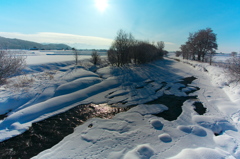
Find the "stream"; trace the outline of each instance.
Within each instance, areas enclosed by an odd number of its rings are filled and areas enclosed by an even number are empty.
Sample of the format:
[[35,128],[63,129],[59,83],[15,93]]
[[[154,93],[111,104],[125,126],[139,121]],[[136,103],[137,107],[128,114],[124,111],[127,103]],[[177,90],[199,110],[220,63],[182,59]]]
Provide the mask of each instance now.
[[[93,104],[86,105],[80,105],[69,110],[65,112],[36,123],[33,123],[29,130],[20,135],[14,137],[4,141],[0,143],[0,159],[24,159],[30,158],[45,150],[50,148],[58,143],[66,136],[74,132],[74,128],[82,124],[87,120],[91,118],[97,117],[110,119],[118,113],[121,112],[126,111],[131,108],[120,108],[108,106],[107,104],[101,104],[97,105]],[[92,127],[91,123],[88,127]]]
[[[74,132],[74,128],[82,124],[87,120],[91,118],[97,117],[110,119],[118,113],[126,111],[132,107],[122,108],[116,107],[112,107],[106,104],[89,104],[87,105],[80,105],[73,108],[63,113],[54,116],[42,121],[33,124],[27,131],[22,134],[12,138],[4,141],[0,143],[0,158],[3,159],[21,159],[30,158],[38,154],[43,151],[52,147],[58,143],[66,136]],[[165,119],[170,121],[175,120],[179,117],[182,112],[182,107],[184,102],[189,99],[197,99],[197,96],[190,96],[188,95],[200,89],[196,87],[196,89],[186,92],[187,96],[180,96],[168,95],[164,94],[156,100],[145,103],[150,105],[153,104],[164,104],[169,109],[158,114],[152,114]],[[200,115],[205,114],[206,110],[201,102],[197,101],[192,105],[195,106],[194,110]],[[188,77],[183,79],[180,83],[186,86],[178,89],[180,90],[189,86],[188,85],[192,83],[192,81],[196,79],[195,77]],[[7,114],[3,114],[0,118],[5,118]],[[166,86],[167,83],[163,83],[163,87],[161,89]],[[91,124],[87,126],[90,127],[95,126]]]

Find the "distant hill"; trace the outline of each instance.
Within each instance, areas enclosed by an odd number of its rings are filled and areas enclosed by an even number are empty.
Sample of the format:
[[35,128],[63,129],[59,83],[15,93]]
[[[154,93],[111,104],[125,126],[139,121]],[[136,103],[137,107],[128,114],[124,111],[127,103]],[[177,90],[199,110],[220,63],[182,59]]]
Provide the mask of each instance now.
[[65,44],[42,44],[34,42],[17,39],[15,39],[5,38],[0,36],[0,49],[31,49],[48,50],[58,50],[67,49],[71,49],[71,47]]

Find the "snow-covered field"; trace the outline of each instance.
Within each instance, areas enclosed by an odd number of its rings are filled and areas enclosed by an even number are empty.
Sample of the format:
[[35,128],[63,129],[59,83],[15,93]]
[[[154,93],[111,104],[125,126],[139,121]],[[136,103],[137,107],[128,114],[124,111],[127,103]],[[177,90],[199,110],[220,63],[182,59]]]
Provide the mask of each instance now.
[[[8,117],[0,121],[0,142],[24,132],[30,127],[32,123],[42,120],[54,115],[65,111],[77,105],[82,104],[93,103],[98,104],[103,103],[114,104],[119,106],[138,105],[126,112],[117,114],[113,119],[103,119],[97,118],[91,119],[76,128],[73,134],[67,136],[61,142],[50,149],[44,151],[34,158],[120,158],[129,159],[142,158],[207,158],[240,158],[240,137],[239,133],[240,127],[240,89],[238,84],[229,82],[231,81],[221,68],[202,63],[185,61],[179,62],[168,58],[148,64],[140,66],[132,66],[119,68],[103,65],[96,67],[89,62],[90,55],[80,62],[80,66],[74,66],[74,62],[69,57],[74,58],[69,55],[39,55],[34,57],[39,58],[36,64],[29,56],[27,59],[28,66],[25,70],[27,74],[11,78],[9,83],[0,88],[0,114],[8,113]],[[180,97],[192,96],[197,95],[197,99],[188,99],[183,103],[181,115],[175,120],[169,121],[154,115],[169,109],[161,104],[145,104],[148,102],[156,99],[165,94]],[[199,115],[194,109],[194,104],[196,101],[200,102],[207,108],[207,112],[203,115]],[[185,86],[181,83],[182,79],[193,76],[197,78],[190,85]],[[193,93],[187,94],[188,90],[193,90],[197,87],[201,88]],[[44,60],[50,56],[52,61]],[[87,126],[92,123],[92,128]]]
[[[50,51],[45,50],[47,51],[26,51],[25,53],[27,56],[26,60],[27,64],[38,64],[49,63],[53,63],[65,61],[73,61],[74,57],[75,56],[71,55],[72,53],[72,51],[54,51],[48,50]],[[79,51],[79,57],[81,60],[85,59],[89,59],[90,55],[91,55],[91,51]]]

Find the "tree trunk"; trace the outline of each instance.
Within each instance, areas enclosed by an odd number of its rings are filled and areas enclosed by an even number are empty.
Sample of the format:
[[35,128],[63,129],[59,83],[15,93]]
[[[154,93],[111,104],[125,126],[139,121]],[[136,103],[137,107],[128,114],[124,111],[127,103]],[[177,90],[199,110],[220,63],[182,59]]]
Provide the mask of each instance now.
[[197,57],[198,61],[201,61],[201,54],[198,54],[198,59]]

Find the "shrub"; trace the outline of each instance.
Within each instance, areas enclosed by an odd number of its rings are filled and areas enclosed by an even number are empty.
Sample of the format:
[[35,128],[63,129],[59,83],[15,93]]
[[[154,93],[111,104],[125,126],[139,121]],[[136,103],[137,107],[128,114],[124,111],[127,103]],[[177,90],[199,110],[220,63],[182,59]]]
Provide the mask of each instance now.
[[237,56],[237,52],[231,52],[231,56]]
[[162,58],[163,55],[161,51],[157,49],[154,45],[150,44],[147,42],[138,42],[136,51],[137,56],[136,59],[136,63],[138,64],[142,64],[146,63]]
[[4,84],[5,83],[7,78],[17,73],[23,69],[25,65],[25,58],[22,56],[17,56],[17,55],[5,50],[1,50],[0,53],[0,85]]
[[239,82],[240,80],[240,57],[238,56],[232,56],[231,58],[227,60],[227,65],[226,70],[227,68],[227,73],[229,73],[233,80],[234,81],[235,81]]
[[75,62],[75,65],[78,65],[79,53],[80,55],[79,51],[74,48],[72,48],[74,58]]
[[91,61],[94,65],[100,64],[101,60],[100,56],[96,50],[93,50],[91,56],[92,56]]

